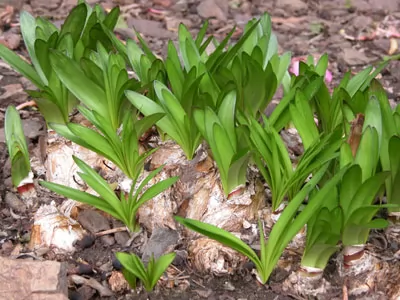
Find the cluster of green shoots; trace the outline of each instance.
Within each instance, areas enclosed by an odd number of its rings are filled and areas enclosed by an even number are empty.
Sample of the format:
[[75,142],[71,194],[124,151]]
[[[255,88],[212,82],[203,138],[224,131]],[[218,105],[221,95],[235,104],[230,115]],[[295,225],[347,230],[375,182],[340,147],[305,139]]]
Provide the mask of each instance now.
[[[151,172],[139,183],[145,161],[155,150],[139,152],[139,138],[155,124],[161,138],[174,140],[183,150],[188,160],[192,159],[201,143],[206,142],[217,165],[225,198],[246,187],[246,173],[250,163],[256,165],[272,193],[271,207],[274,211],[284,204],[284,210],[265,241],[263,225],[259,220],[261,252],[259,256],[243,241],[220,228],[194,220],[176,217],[177,221],[185,226],[220,242],[247,256],[255,264],[261,283],[266,282],[286,246],[303,227],[307,224],[307,242],[301,265],[324,269],[330,257],[341,246],[364,245],[367,241],[370,229],[387,227],[387,220],[374,218],[382,207],[394,212],[400,209],[400,107],[392,110],[382,86],[374,79],[385,64],[376,69],[368,68],[353,77],[348,72],[331,93],[324,80],[329,58],[325,54],[315,65],[313,57],[300,63],[298,77],[289,73],[290,53],[278,54],[277,39],[271,31],[271,20],[267,14],[248,23],[242,36],[234,43],[230,40],[235,28],[220,42],[213,36],[207,36],[207,21],[194,39],[183,24],[179,27],[177,48],[171,40],[164,61],[155,55],[140,35],[124,44],[112,33],[120,15],[117,7],[107,14],[98,6],[92,8],[80,0],[60,29],[42,18],[34,18],[26,12],[21,13],[21,30],[32,64],[28,63],[0,44],[0,57],[36,85],[38,90],[28,92],[35,100],[49,127],[71,141],[95,152],[112,162],[133,182],[129,193],[117,196],[111,185],[82,160],[73,158],[81,170],[80,177],[100,196],[96,196],[63,185],[42,181],[42,185],[64,196],[93,206],[124,222],[131,232],[140,229],[135,216],[141,205],[171,187],[179,179],[175,177],[152,183],[162,167]],[[124,275],[133,288],[139,278],[150,291],[174,258],[173,253],[151,260],[146,267],[135,254],[118,253],[117,257],[124,266]],[[12,156],[14,185],[30,170],[28,153],[17,113],[11,109],[6,118],[8,147]],[[294,165],[279,132],[287,126],[295,126],[302,140],[305,151]],[[285,94],[270,116],[263,113],[280,86]],[[70,122],[69,113],[75,108],[91,123],[89,127]],[[376,196],[385,194],[387,204],[375,204]],[[127,68],[132,68],[135,76],[130,77]],[[210,54],[206,50],[211,43],[214,49]]]

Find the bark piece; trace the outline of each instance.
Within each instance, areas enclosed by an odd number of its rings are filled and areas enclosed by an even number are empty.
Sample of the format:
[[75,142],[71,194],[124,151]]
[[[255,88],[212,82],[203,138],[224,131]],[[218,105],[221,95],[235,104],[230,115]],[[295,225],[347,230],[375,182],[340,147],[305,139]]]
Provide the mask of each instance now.
[[25,299],[42,300],[46,299],[59,300],[67,300],[67,277],[66,279],[67,270],[65,264],[53,261],[34,261],[12,260],[4,257],[0,257],[0,268],[2,271],[3,276],[0,276],[0,292],[2,299],[14,300]]

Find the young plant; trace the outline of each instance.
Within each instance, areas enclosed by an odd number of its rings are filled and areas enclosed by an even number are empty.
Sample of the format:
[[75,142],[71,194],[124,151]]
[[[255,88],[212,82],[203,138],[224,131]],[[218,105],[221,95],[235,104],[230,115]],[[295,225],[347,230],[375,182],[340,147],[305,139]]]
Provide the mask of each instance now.
[[[326,163],[338,156],[337,152],[342,144],[342,140],[338,134],[338,130],[335,132],[320,138],[318,135],[316,140],[305,150],[294,168],[290,159],[290,156],[282,139],[278,132],[272,127],[268,119],[263,117],[264,127],[255,119],[249,119],[247,124],[250,133],[249,138],[249,143],[253,153],[253,157],[256,164],[271,190],[272,196],[272,209],[276,212],[286,196],[290,202],[299,191],[309,175],[313,173]],[[241,119],[244,124],[247,123]],[[316,126],[313,122],[312,126]]]
[[340,160],[341,165],[350,163],[352,166],[343,177],[340,189],[339,201],[343,216],[342,231],[342,242],[344,246],[344,260],[345,266],[350,266],[362,260],[364,252],[364,248],[368,238],[370,230],[374,228],[378,229],[386,227],[388,223],[383,219],[373,219],[379,209],[386,207],[393,207],[393,205],[374,205],[374,202],[384,183],[389,178],[390,172],[386,171],[376,173],[380,158],[380,153],[382,142],[382,118],[381,111],[378,100],[374,97],[370,97],[365,109],[365,116],[359,114],[359,121],[353,124],[348,142],[342,145]]
[[343,221],[342,226],[343,230],[341,239],[344,246],[344,260],[345,266],[351,266],[362,258],[365,245],[368,239],[369,233],[371,229],[378,229],[385,228],[389,223],[383,219],[373,219],[376,214],[381,208],[391,206],[389,205],[373,205],[379,191],[390,174],[389,172],[382,172],[374,175],[363,181],[363,174],[362,169],[359,164],[354,164],[346,173],[343,177],[340,188],[340,193],[339,198],[343,216]]
[[25,61],[16,54],[3,45],[0,45],[0,57],[14,69],[33,83],[40,91],[27,91],[34,99],[40,110],[47,122],[51,122],[63,124],[68,122],[68,116],[71,111],[79,101],[68,90],[58,78],[54,72],[51,65],[49,55],[52,49],[56,49],[61,52],[65,52],[67,56],[73,60],[78,61],[84,56],[85,50],[98,40],[93,40],[92,36],[105,37],[100,35],[93,35],[92,30],[99,22],[103,22],[105,26],[112,29],[115,25],[119,10],[115,9],[106,16],[101,14],[101,11],[98,6],[94,11],[85,3],[81,3],[73,8],[62,26],[60,30],[50,22],[40,17],[35,18],[27,12],[23,11],[20,19],[22,35],[32,63],[31,65]]
[[97,51],[90,51],[88,57],[82,58],[79,63],[58,51],[50,51],[50,57],[51,65],[55,72],[62,82],[69,90],[75,96],[88,108],[102,120],[102,127],[108,127],[114,131],[118,130],[120,126],[126,110],[128,102],[123,91],[127,89],[138,89],[139,83],[134,79],[129,79],[124,60],[121,55],[108,52],[101,43],[97,43]]
[[[314,278],[317,274],[319,279],[320,278],[330,258],[339,248],[338,244],[340,240],[341,236],[343,217],[341,208],[339,206],[338,191],[335,186],[327,197],[319,211],[314,215],[313,215],[307,223],[307,228],[306,245],[301,262],[301,271],[310,277]],[[311,193],[309,202],[313,201],[314,194],[318,194],[316,190]]]
[[137,121],[137,119],[134,112],[128,110],[125,115],[121,130],[119,132],[111,130],[107,125],[107,122],[100,116],[81,106],[79,110],[95,127],[97,130],[89,128],[80,124],[70,123],[66,125],[56,124],[51,124],[52,128],[59,134],[79,145],[95,152],[101,155],[112,162],[127,176],[131,179],[136,180],[143,169],[146,160],[156,149],[141,153],[138,140],[140,136],[158,120],[162,115],[157,114]]
[[171,253],[161,256],[156,261],[152,255],[146,267],[140,259],[139,257],[132,253],[132,254],[117,252],[116,255],[117,258],[123,267],[123,275],[130,285],[132,289],[136,289],[136,282],[138,278],[143,284],[147,292],[149,292],[153,290],[156,284],[162,275],[173,261],[176,255],[175,253]]
[[220,176],[224,193],[228,197],[245,186],[247,168],[250,157],[248,147],[244,142],[246,132],[244,126],[235,126],[235,113],[236,95],[235,91],[230,91],[224,98],[217,114],[209,107],[195,110],[194,116],[197,126],[209,145],[220,172]]
[[218,227],[195,220],[176,217],[175,218],[179,223],[192,230],[202,234],[223,244],[233,249],[246,256],[255,264],[259,280],[264,284],[266,283],[273,270],[285,248],[290,241],[308,221],[320,208],[323,204],[324,199],[329,195],[340,180],[347,168],[344,168],[340,171],[331,179],[314,195],[313,200],[309,202],[303,210],[296,216],[299,208],[305,198],[318,183],[326,172],[328,165],[328,163],[318,171],[287,206],[280,217],[271,230],[268,241],[264,241],[264,233],[261,221],[259,221],[260,239],[261,248],[259,256],[244,242],[232,234]]
[[195,83],[190,87],[191,91],[183,94],[185,101],[189,102],[188,106],[178,100],[175,96],[165,85],[158,81],[154,81],[154,87],[159,103],[156,102],[145,96],[133,91],[126,91],[126,95],[132,104],[146,116],[149,117],[159,114],[166,115],[155,123],[163,132],[167,134],[180,145],[185,154],[188,159],[192,159],[194,154],[201,142],[201,135],[192,117],[192,107],[190,102],[197,92]]
[[20,194],[22,194],[32,189],[34,190],[31,171],[30,158],[27,144],[19,114],[14,106],[9,106],[6,111],[5,116],[5,123],[4,128],[7,147],[11,164],[11,169],[12,183],[17,189]]
[[81,100],[84,105],[78,107],[80,112],[95,128],[95,130],[79,124],[68,123],[67,125],[50,123],[49,125],[59,134],[78,144],[103,156],[119,167],[129,178],[136,180],[143,168],[144,161],[152,152],[140,154],[138,140],[142,134],[164,115],[157,113],[139,120],[126,98],[124,93],[126,88],[135,88],[139,85],[136,80],[128,78],[123,58],[118,54],[109,54],[102,44],[97,44],[98,52],[91,52],[90,58],[82,58],[80,66],[71,59],[59,52],[52,52],[50,56],[55,71],[62,81],[77,98]]
[[76,157],[72,157],[82,172],[78,175],[100,196],[95,196],[89,193],[58,184],[44,181],[39,182],[41,185],[57,193],[66,197],[83,203],[88,204],[109,214],[115,218],[123,222],[131,232],[139,230],[139,225],[136,220],[136,214],[141,205],[164,191],[174,184],[178,179],[178,177],[173,177],[157,182],[145,190],[144,187],[162,170],[162,166],[148,174],[146,178],[135,188],[137,184],[136,180],[133,181],[129,194],[121,193],[120,198],[118,198],[114,191],[104,179],[84,162]]
[[[380,162],[383,171],[391,171],[391,177],[386,180],[385,185],[387,203],[400,205],[400,174],[399,170],[400,162],[399,150],[400,142],[400,119],[399,106],[393,111],[391,107],[385,91],[381,84],[376,80],[372,80],[369,90],[369,97],[378,101],[381,114],[382,124],[383,130],[382,128],[380,155]],[[399,211],[399,207],[389,208],[389,214],[392,215]]]

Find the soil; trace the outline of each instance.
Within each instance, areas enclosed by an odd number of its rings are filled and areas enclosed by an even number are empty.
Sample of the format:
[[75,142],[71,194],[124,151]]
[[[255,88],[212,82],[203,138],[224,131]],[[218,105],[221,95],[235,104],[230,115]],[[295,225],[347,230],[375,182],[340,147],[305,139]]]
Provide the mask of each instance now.
[[[193,33],[197,31],[206,17],[212,17],[209,32],[221,38],[237,24],[236,37],[241,33],[244,25],[249,19],[267,12],[271,15],[274,29],[282,52],[291,51],[294,58],[310,54],[317,55],[328,53],[330,62],[329,69],[336,83],[348,69],[355,72],[367,66],[377,64],[385,55],[398,53],[397,44],[400,34],[400,9],[399,1],[383,0],[286,0],[274,1],[222,0],[218,1],[184,0],[138,0],[95,1],[91,0],[90,5],[98,2],[107,9],[120,4],[128,26],[138,28],[157,54],[165,56],[168,38],[177,38],[177,27],[180,22],[186,24]],[[291,295],[285,294],[278,284],[289,274],[275,272],[270,280],[270,285],[260,286],[249,272],[243,269],[233,276],[216,277],[196,273],[184,255],[183,259],[175,264],[175,280],[161,281],[155,292],[148,294],[142,291],[138,294],[121,291],[109,299],[277,299],[291,299]],[[0,133],[0,255],[9,256],[18,244],[26,242],[24,238],[31,229],[33,214],[40,205],[55,201],[59,204],[64,200],[37,185],[38,200],[32,209],[10,212],[10,204],[6,200],[8,192],[16,193],[11,186],[10,169],[3,133]],[[61,25],[70,8],[77,3],[73,0],[49,0],[11,1],[14,10],[9,14],[2,14],[6,9],[1,7],[4,0],[0,0],[0,41],[24,56],[29,57],[21,39],[18,24],[18,11],[23,8],[36,16],[46,16],[56,23]],[[105,239],[97,238],[93,246],[77,251],[73,256],[60,256],[50,251],[43,255],[44,259],[64,261],[68,263],[70,273],[74,273],[81,262],[87,262],[96,272],[90,275],[100,281],[105,280],[113,270],[114,251],[125,250],[123,243],[117,241],[112,244]],[[8,105],[18,105],[30,100],[23,90],[32,88],[31,84],[14,72],[4,63],[0,61],[0,128],[4,126],[4,112]],[[27,124],[29,147],[32,155],[40,156],[41,148],[46,132],[43,119],[31,106],[21,111],[21,116]],[[381,80],[393,105],[400,100],[400,61],[393,61],[382,73]],[[70,299],[101,299],[94,289],[84,290],[70,283]],[[141,243],[148,239],[145,231],[136,241],[136,252],[143,250]],[[122,39],[132,35],[132,31],[126,28],[118,31]],[[400,247],[400,241],[392,241],[391,253]],[[337,286],[339,291],[336,295],[326,295],[325,299],[341,297],[341,286]],[[184,244],[177,248],[184,253]],[[112,222],[115,228],[122,225]],[[208,4],[199,8],[201,2]]]

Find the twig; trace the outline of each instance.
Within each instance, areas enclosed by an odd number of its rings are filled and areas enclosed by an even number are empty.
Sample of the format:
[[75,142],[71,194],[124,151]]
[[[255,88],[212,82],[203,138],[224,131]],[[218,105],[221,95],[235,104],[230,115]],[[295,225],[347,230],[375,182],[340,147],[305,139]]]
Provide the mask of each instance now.
[[206,289],[206,287],[197,281],[193,279],[192,280],[193,282],[199,286],[205,289]]
[[343,285],[342,289],[343,293],[343,300],[348,300],[348,295],[347,282],[347,278],[346,278]]
[[17,110],[21,110],[27,107],[34,106],[36,107],[37,105],[35,101],[33,100],[29,101],[28,101],[21,104],[16,107]]
[[97,237],[102,236],[115,233],[119,232],[123,232],[128,230],[127,229],[126,227],[119,227],[115,228],[99,232],[94,235]]
[[168,278],[174,280],[179,280],[188,279],[191,277],[188,275],[184,275],[186,276],[175,276],[171,278]]

